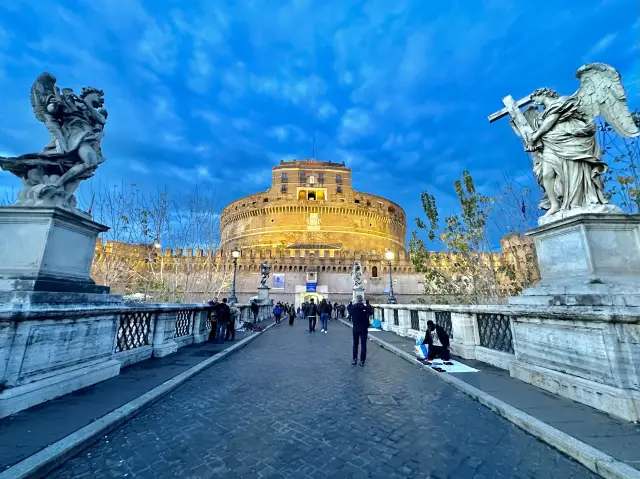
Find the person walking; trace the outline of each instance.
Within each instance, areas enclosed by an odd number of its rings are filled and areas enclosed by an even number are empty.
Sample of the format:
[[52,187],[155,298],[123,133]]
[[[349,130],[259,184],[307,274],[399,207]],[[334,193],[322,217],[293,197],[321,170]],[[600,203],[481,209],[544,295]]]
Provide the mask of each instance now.
[[283,310],[281,306],[280,303],[277,303],[273,310],[273,313],[275,317],[275,321],[279,326]]
[[350,310],[351,321],[353,325],[352,329],[353,339],[352,364],[356,366],[358,357],[358,347],[360,344],[360,365],[363,366],[365,365],[367,350],[367,344],[369,321],[369,316],[367,307],[363,302],[363,297],[359,294],[356,298],[356,303],[351,305]]
[[218,321],[216,333],[216,342],[220,344],[224,343],[227,329],[231,314],[230,313],[230,309],[227,303],[227,298],[223,298],[221,303],[219,303],[218,308],[218,313],[217,317]]
[[309,332],[315,332],[315,330],[317,319],[318,309],[315,303],[313,298],[311,298],[309,303],[307,306],[305,313],[307,315],[309,323]]
[[321,324],[321,332],[327,333],[328,323],[328,319],[330,311],[330,307],[326,299],[322,299],[318,309],[319,309]]
[[239,315],[240,311],[233,303],[230,307],[230,319],[227,326],[225,338],[226,341],[235,341],[235,329],[236,319]]
[[254,323],[258,322],[257,321],[259,311],[259,307],[256,301],[252,299],[250,307],[253,314],[254,319]]
[[217,298],[214,298],[207,303],[211,308],[209,312],[210,329],[209,340],[215,341],[217,340],[216,336],[217,328],[217,321],[218,307],[219,303]]
[[293,326],[296,314],[296,310],[294,305],[291,305],[289,308],[289,325]]

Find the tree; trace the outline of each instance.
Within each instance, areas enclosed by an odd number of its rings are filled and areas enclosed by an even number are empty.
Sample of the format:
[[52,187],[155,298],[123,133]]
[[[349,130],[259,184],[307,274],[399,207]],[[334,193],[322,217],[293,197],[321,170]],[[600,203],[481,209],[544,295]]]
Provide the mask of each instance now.
[[215,209],[214,192],[201,192],[197,188],[187,196],[170,197],[166,189],[144,194],[133,184],[123,186],[91,191],[91,212],[95,220],[111,226],[110,231],[102,235],[98,243],[92,273],[97,283],[111,286],[114,293],[126,294],[141,293],[141,297],[156,302],[189,302],[200,301],[220,293],[226,286],[231,271],[225,263],[227,259],[214,255],[219,245],[218,228],[218,215]]
[[427,221],[416,217],[416,227],[426,232],[429,241],[438,243],[445,251],[445,255],[429,251],[424,240],[419,237],[417,232],[413,232],[409,245],[412,260],[415,270],[425,274],[425,294],[440,296],[442,299],[475,303],[484,302],[497,302],[501,296],[498,280],[498,269],[497,258],[492,254],[487,229],[487,222],[494,199],[481,194],[476,189],[472,178],[468,171],[463,171],[461,180],[456,180],[454,186],[461,209],[459,214],[444,217],[444,227],[440,230],[440,217],[435,197],[426,191],[421,194],[421,200]]
[[[598,138],[603,160],[609,165],[609,169],[604,176],[607,196],[615,202],[627,213],[640,213],[640,175],[638,171],[638,163],[640,159],[640,137],[632,138],[625,138],[618,135],[615,131],[605,120],[598,124]],[[636,110],[631,114],[635,122],[640,128],[640,110]]]

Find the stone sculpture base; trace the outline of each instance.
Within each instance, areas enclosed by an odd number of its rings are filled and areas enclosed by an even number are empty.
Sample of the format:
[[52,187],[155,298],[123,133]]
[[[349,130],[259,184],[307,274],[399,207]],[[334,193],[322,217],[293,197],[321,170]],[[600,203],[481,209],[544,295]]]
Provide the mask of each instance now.
[[540,284],[525,290],[521,296],[509,298],[509,304],[518,305],[558,306],[640,306],[640,215],[602,214],[580,214],[538,227],[525,233],[534,238],[541,278]]
[[355,304],[357,297],[358,296],[362,296],[362,297],[364,301],[365,295],[365,291],[363,287],[356,287],[358,288],[354,288],[353,291],[352,299]]
[[61,208],[12,206],[0,208],[0,307],[8,308],[23,307],[30,305],[122,303],[122,297],[109,295],[109,287],[96,285],[89,275],[94,255],[97,236],[109,228],[83,216]]
[[259,287],[258,290],[258,299],[261,301],[268,301],[269,299],[269,292],[270,288],[268,287]]

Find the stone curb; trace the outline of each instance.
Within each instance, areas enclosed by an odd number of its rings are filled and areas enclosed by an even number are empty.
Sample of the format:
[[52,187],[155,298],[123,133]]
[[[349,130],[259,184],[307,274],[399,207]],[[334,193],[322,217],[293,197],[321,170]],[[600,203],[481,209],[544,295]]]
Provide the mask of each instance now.
[[[550,445],[606,479],[640,479],[640,471],[565,433],[461,380],[449,374],[440,373],[427,366],[420,363],[411,354],[407,353],[379,338],[369,335],[369,339],[388,351],[433,374],[479,402],[530,434]],[[352,327],[351,323],[340,319],[343,324]]]
[[5,470],[0,473],[0,479],[20,479],[44,477],[50,472],[81,452],[107,434],[138,414],[143,409],[170,393],[182,384],[211,365],[220,361],[235,352],[239,350],[276,324],[272,323],[266,327],[264,331],[254,333],[230,347],[201,362],[151,390],[54,443]]

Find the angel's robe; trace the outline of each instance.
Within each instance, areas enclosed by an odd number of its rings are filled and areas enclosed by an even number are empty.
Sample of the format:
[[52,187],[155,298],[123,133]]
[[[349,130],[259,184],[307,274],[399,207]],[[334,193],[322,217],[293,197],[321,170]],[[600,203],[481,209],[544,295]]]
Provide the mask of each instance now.
[[[602,176],[607,170],[607,164],[601,161],[595,134],[597,129],[593,119],[580,110],[578,100],[573,97],[560,97],[545,109],[535,120],[535,128],[539,128],[546,118],[552,115],[558,115],[558,119],[549,131],[544,134],[541,139],[543,146],[541,158],[542,162],[533,169],[541,185],[543,168],[552,168],[555,174],[554,192],[561,201],[561,210],[587,206],[591,204],[604,204],[608,202],[605,196]],[[546,194],[539,207],[549,210],[550,204]]]

